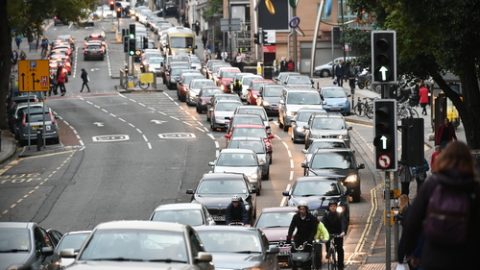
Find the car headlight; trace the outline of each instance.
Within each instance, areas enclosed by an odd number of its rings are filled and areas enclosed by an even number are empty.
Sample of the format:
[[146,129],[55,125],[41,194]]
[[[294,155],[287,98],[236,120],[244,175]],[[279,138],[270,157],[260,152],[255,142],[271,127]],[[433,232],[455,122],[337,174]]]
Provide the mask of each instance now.
[[252,179],[253,180],[257,180],[258,179],[258,175],[255,173],[253,173],[248,176],[248,177]]
[[250,208],[250,205],[249,204],[245,204],[245,208],[248,212]]
[[270,103],[267,101],[263,101],[263,105],[266,106],[270,106]]
[[343,206],[337,206],[336,212],[340,214],[344,212],[345,211],[345,207]]
[[300,126],[297,126],[295,129],[296,131],[301,133],[304,132],[304,128]]
[[224,91],[225,90],[225,86],[222,84],[221,86],[221,90]]
[[358,176],[357,174],[354,174],[347,176],[344,181],[346,183],[356,183],[358,180]]

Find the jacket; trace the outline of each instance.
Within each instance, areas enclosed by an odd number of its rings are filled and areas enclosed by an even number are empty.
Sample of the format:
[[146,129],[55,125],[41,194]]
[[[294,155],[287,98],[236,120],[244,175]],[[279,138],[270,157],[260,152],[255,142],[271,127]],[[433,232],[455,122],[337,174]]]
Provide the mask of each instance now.
[[233,222],[241,222],[245,224],[249,224],[248,212],[243,202],[244,201],[240,201],[238,206],[234,207],[232,203],[230,203],[226,210],[225,218],[226,222],[227,225]]
[[344,216],[340,214],[336,213],[332,213],[331,211],[327,211],[329,212],[323,217],[322,222],[323,223],[330,234],[337,234],[346,233],[347,227],[347,222]]
[[314,238],[317,231],[317,227],[318,221],[316,217],[309,213],[308,212],[306,216],[303,220],[297,212],[293,217],[288,230],[287,241],[290,241],[295,228],[297,229],[294,240],[297,245],[302,243],[306,241],[311,242]]
[[405,230],[403,233],[405,237],[405,253],[407,256],[413,254],[417,247],[417,242],[421,239],[421,235],[423,223],[426,217],[429,200],[436,186],[442,184],[446,185],[450,188],[460,189],[468,192],[474,191],[477,199],[473,203],[471,218],[472,217],[469,235],[467,244],[463,246],[440,246],[432,243],[426,238],[423,246],[421,258],[422,267],[426,269],[478,269],[477,261],[478,253],[478,244],[480,241],[480,231],[477,229],[480,224],[480,212],[479,201],[480,195],[478,182],[473,177],[462,175],[456,172],[452,171],[445,173],[435,173],[428,177],[414,201],[410,206]]
[[58,84],[65,83],[67,79],[66,78],[67,75],[66,74],[65,70],[62,68],[60,68],[57,73],[57,82]]
[[343,65],[338,64],[334,67],[334,71],[333,74],[338,77],[341,78],[343,78],[345,74],[345,66]]
[[315,240],[320,240],[324,242],[328,241],[329,239],[329,233],[328,231],[322,222],[319,222],[317,227],[317,231],[315,235]]
[[444,124],[440,125],[436,133],[435,134],[435,145],[440,145],[445,144],[453,140],[457,140],[454,127],[451,123],[447,124]]
[[84,83],[87,83],[88,81],[88,75],[86,71],[82,71],[81,74],[81,78]]
[[424,86],[421,86],[419,90],[419,103],[422,104],[428,104],[429,102],[429,95],[428,97],[429,92],[428,88]]

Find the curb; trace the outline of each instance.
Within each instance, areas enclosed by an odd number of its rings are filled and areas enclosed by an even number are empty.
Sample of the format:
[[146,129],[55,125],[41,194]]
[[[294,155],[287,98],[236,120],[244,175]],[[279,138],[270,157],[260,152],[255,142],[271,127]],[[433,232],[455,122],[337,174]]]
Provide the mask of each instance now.
[[36,150],[36,145],[31,145],[30,148],[28,146],[24,146],[22,150],[19,154],[19,157],[26,157],[35,156],[53,153],[62,151],[66,150],[63,144],[59,144],[61,145],[48,146],[48,145],[43,149],[39,151]]
[[[17,142],[16,140],[10,132],[11,131],[3,131],[2,129],[2,135],[1,139],[6,141],[2,143],[2,152],[6,151],[6,155],[1,155],[0,164],[12,158],[17,152]],[[9,148],[4,146],[9,145]]]

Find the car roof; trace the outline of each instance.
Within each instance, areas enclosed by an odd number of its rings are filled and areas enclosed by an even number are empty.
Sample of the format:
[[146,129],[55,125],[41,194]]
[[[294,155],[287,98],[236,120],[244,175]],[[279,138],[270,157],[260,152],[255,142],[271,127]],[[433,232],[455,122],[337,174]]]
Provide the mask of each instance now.
[[264,108],[259,106],[243,105],[240,106],[236,108],[239,109],[244,109],[255,110],[264,111]]
[[37,224],[33,222],[0,222],[0,228],[25,228],[25,229],[33,227],[33,226]]
[[231,179],[236,180],[234,179],[239,179],[243,180],[243,174],[235,173],[206,173],[205,175],[204,173],[202,180],[214,180]]
[[221,150],[220,154],[225,153],[242,153],[255,154],[255,152],[249,149],[233,148],[226,148]]
[[64,233],[62,238],[68,235],[84,234],[89,234],[93,231],[89,230],[83,230],[79,231],[72,231],[65,233]]
[[338,180],[338,177],[336,176],[330,176],[327,174],[328,175],[314,176],[302,176],[297,178],[296,181],[297,182],[306,182],[311,181],[320,182],[337,183],[336,181],[335,182],[331,180],[337,180]]
[[[257,117],[261,119],[261,116],[257,114],[246,114],[238,113],[236,114],[232,117],[237,118],[237,117],[239,118],[243,117],[248,118],[257,118]],[[240,105],[239,107],[241,107]]]
[[234,226],[225,225],[207,226],[204,225],[202,226],[195,227],[195,230],[198,231],[232,231],[243,232],[258,233],[259,231],[260,230],[254,227]]
[[155,222],[139,220],[121,220],[119,221],[113,221],[102,223],[96,226],[95,230],[121,229],[125,229],[148,230],[160,230],[176,232],[184,232],[187,226],[182,224],[175,223],[161,222]]
[[314,114],[315,117],[322,118],[335,118],[344,119],[343,115],[342,115],[339,113],[328,113],[326,114]]
[[223,100],[219,100],[218,99],[217,104],[220,103],[240,103],[241,105],[241,102],[237,100],[225,99],[221,99]]
[[238,124],[240,125],[236,125],[234,128],[238,129],[239,128],[254,128],[265,129],[265,127],[261,125],[251,124]]
[[261,211],[261,213],[265,213],[280,212],[296,212],[297,210],[297,208],[296,207],[288,206],[284,206],[280,207],[271,207],[263,208]]
[[344,142],[342,143],[346,142],[342,139],[332,138],[316,138],[318,139],[313,139],[312,143],[319,142]]
[[182,210],[187,209],[200,210],[202,209],[202,205],[197,203],[173,203],[171,204],[163,204],[156,207],[154,211],[171,210]]
[[354,152],[352,149],[348,148],[320,148],[316,150],[315,153],[332,153],[347,152],[352,154],[353,156]]
[[251,137],[243,136],[240,136],[236,137],[232,137],[230,141],[258,141],[263,143],[264,142],[262,138],[258,137]]

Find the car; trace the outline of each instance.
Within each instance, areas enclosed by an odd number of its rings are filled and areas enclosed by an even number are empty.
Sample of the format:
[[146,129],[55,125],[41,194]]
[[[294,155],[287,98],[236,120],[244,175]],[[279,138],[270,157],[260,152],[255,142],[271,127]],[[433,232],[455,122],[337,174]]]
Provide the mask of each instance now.
[[347,95],[343,87],[333,86],[327,87],[320,87],[320,94],[323,101],[323,107],[326,111],[331,112],[339,112],[343,115],[349,115],[351,111],[351,106],[350,102],[348,98],[351,95]]
[[[202,243],[197,234],[190,226],[176,223],[130,220],[112,221],[99,224],[93,230],[91,234],[85,241],[74,263],[68,268],[75,270],[98,269],[114,269],[120,267],[128,269],[174,269],[197,270],[214,270],[212,263],[211,265],[212,256],[204,250]],[[72,250],[66,250],[60,253],[65,257],[73,254]]]
[[214,225],[216,224],[213,218],[209,213],[205,206],[195,203],[174,203],[172,204],[165,204],[157,206],[151,215],[150,220],[154,221],[171,222],[183,224],[192,226],[192,227],[204,225]]
[[208,163],[212,168],[214,173],[219,172],[223,172],[240,173],[246,175],[250,185],[254,187],[256,190],[257,197],[261,194],[262,184],[262,166],[264,165],[263,161],[260,161],[254,151],[249,149],[223,149],[219,154],[216,160]]
[[266,112],[263,108],[263,107],[258,106],[254,106],[242,105],[244,106],[237,107],[235,111],[235,114],[252,114],[260,116],[266,129],[268,133],[271,133],[271,127],[269,121],[273,120],[269,118]]
[[210,104],[213,96],[223,93],[223,91],[217,87],[202,87],[198,95],[196,103],[196,109],[197,113],[207,113],[208,107]]
[[209,78],[213,80],[217,86],[218,84],[219,86],[218,80],[219,82],[219,72],[221,68],[227,67],[231,67],[231,63],[221,62],[220,63],[212,65],[211,73],[209,74]]
[[236,74],[240,73],[240,69],[235,67],[223,67],[219,69],[218,74],[218,78],[217,85],[226,93],[230,93],[231,91],[231,85]]
[[245,114],[235,113],[233,117],[230,120],[226,134],[231,133],[231,129],[237,125],[242,124],[265,125],[264,124],[264,122],[260,116],[255,114]]
[[266,84],[261,87],[261,88],[258,94],[258,96],[256,100],[256,105],[264,108],[268,115],[278,115],[278,110],[279,102],[281,98],[283,87],[283,86],[275,84]]
[[251,81],[258,80],[263,80],[263,77],[259,75],[254,74],[251,74],[244,76],[241,78],[240,83],[242,86],[242,90],[241,97],[243,100],[247,100],[248,91]]
[[263,162],[262,173],[262,179],[267,180],[269,179],[270,160],[270,156],[268,153],[267,147],[264,140],[262,138],[254,137],[236,137],[231,139],[227,146],[227,149],[249,149],[255,152],[259,161]]
[[263,139],[267,148],[267,151],[270,157],[270,165],[273,160],[273,153],[272,140],[275,136],[272,134],[268,134],[264,126],[262,125],[244,124],[240,124],[233,127],[230,132],[224,135],[226,139],[226,143],[228,146],[229,141],[236,137],[255,137]]
[[287,76],[283,84],[289,86],[294,86],[309,87],[313,88],[313,82],[308,76],[304,75],[301,75],[291,74]]
[[51,140],[55,144],[59,144],[59,130],[58,125],[51,109],[47,107],[43,108],[39,108],[33,109],[29,111],[23,110],[19,113],[18,121],[22,121],[15,125],[15,135],[21,145],[25,145],[30,137],[30,141],[36,141],[37,137],[37,132],[42,131],[42,136],[47,140]]
[[300,75],[300,73],[296,72],[280,72],[277,77],[274,78],[274,80],[278,82],[278,83],[283,85],[286,79],[289,75]]
[[279,269],[277,257],[279,250],[277,246],[269,246],[268,240],[263,232],[256,228],[250,228],[238,226],[204,226],[196,229],[199,236],[206,250],[213,255],[213,263],[216,269],[259,269],[272,270]]
[[324,110],[325,109],[304,107],[298,110],[296,115],[295,115],[291,121],[291,125],[292,129],[291,134],[291,138],[294,143],[304,143],[305,137],[305,131],[304,126],[308,124],[309,117],[313,114],[324,114],[328,113]]
[[269,242],[269,246],[276,246],[279,248],[279,252],[277,255],[278,260],[280,265],[288,267],[290,258],[291,245],[286,244],[286,237],[288,234],[288,230],[293,217],[297,212],[297,207],[284,206],[286,207],[271,207],[263,208],[254,226],[259,229],[264,233],[267,238]]
[[254,75],[254,74],[246,72],[241,72],[239,73],[235,73],[234,77],[233,78],[232,84],[230,84],[230,92],[233,93],[233,84],[237,79],[241,85],[241,82],[243,78],[244,77]]
[[341,180],[344,186],[349,190],[349,194],[351,195],[354,202],[359,202],[361,198],[361,180],[359,170],[365,168],[364,164],[357,164],[354,151],[350,149],[318,149],[312,156],[309,162],[302,162],[301,166],[304,168],[304,176],[314,175],[317,176],[325,175],[334,176]]
[[225,224],[225,210],[231,202],[232,197],[236,195],[241,197],[247,210],[250,223],[253,224],[256,216],[256,189],[252,186],[250,184],[247,178],[244,174],[232,173],[208,173],[203,175],[195,189],[189,189],[185,192],[192,195],[192,202],[199,203],[205,206],[216,222],[218,224]]
[[325,138],[321,139],[314,139],[310,144],[308,148],[309,149],[302,149],[303,154],[304,153],[305,157],[304,161],[308,163],[310,160],[313,154],[319,149],[329,149],[344,148],[348,148],[348,147],[343,139]]
[[186,72],[191,70],[189,66],[187,65],[177,65],[179,66],[174,65],[176,66],[171,66],[171,68],[167,71],[165,73],[167,87],[170,91],[176,89],[176,86],[182,72]]
[[87,42],[83,50],[84,60],[86,60],[84,61],[93,59],[102,60],[103,62],[105,55],[105,51],[101,44],[98,42]]
[[23,124],[21,122],[20,115],[23,111],[27,111],[27,113],[30,108],[34,111],[42,110],[41,109],[43,108],[44,104],[43,102],[38,102],[38,99],[34,96],[31,98],[37,102],[28,102],[14,103],[10,109],[9,107],[8,118],[8,124],[10,129],[14,134],[16,129],[18,129],[18,125],[19,125]]
[[275,84],[275,82],[271,80],[262,79],[260,80],[254,80],[249,83],[247,91],[247,94],[246,98],[247,104],[253,105],[257,105],[257,100],[259,96],[260,89],[265,85],[270,84]]
[[212,79],[210,78],[209,78],[208,74],[211,69],[213,65],[213,64],[217,64],[222,62],[226,63],[222,60],[216,59],[210,59],[212,60],[208,60],[208,61],[201,70],[201,73],[208,79]]
[[57,15],[53,17],[54,25],[54,26],[61,25],[67,25],[69,24],[68,20],[60,16]]
[[299,88],[285,88],[282,93],[281,98],[279,102],[279,118],[278,116],[279,127],[286,131],[287,131],[291,125],[291,121],[296,114],[299,109],[306,106],[315,108],[322,109],[321,101],[321,97],[317,91],[311,89]]
[[215,94],[211,99],[211,101],[208,105],[207,103],[207,121],[211,121],[211,116],[213,112],[213,108],[216,103],[222,100],[230,100],[237,101],[241,103],[241,101],[238,95],[232,94],[228,94],[223,93],[219,94]]
[[213,131],[219,128],[222,129],[227,129],[230,119],[234,116],[234,112],[237,107],[242,105],[242,103],[236,100],[220,100],[213,104],[210,122],[210,126]]
[[305,131],[305,148],[306,150],[314,139],[325,138],[334,138],[343,139],[348,147],[350,147],[350,136],[349,132],[352,128],[351,126],[347,126],[346,122],[343,116],[339,114],[315,114],[311,115],[307,123],[304,127]]
[[188,87],[190,83],[191,80],[196,79],[202,79],[205,77],[204,76],[196,72],[183,72],[180,76],[177,82],[177,96],[178,100],[182,101],[186,101],[187,94],[189,90]]
[[151,56],[142,61],[143,67],[144,67],[144,71],[147,72],[154,73],[156,77],[157,76],[160,76],[161,70],[164,63],[164,58],[155,54],[151,54]]
[[196,55],[192,54],[191,56],[190,54],[190,59],[191,67],[192,69],[200,71],[200,70],[202,67],[202,63],[200,59]]
[[73,263],[75,259],[75,257],[70,258],[66,257],[61,258],[61,251],[67,249],[73,249],[74,256],[76,256],[85,240],[91,233],[90,229],[83,231],[72,231],[64,234],[55,248],[54,253],[54,264],[57,265],[61,269],[65,268]]
[[[314,70],[314,75],[322,77],[331,77],[332,75],[333,70],[333,66],[339,64],[340,60],[344,60],[344,59],[344,57],[337,57],[339,58],[335,58],[333,62],[331,61],[325,64],[320,65],[315,67]],[[348,56],[345,60],[348,61],[350,61],[356,59],[356,57],[352,56]]]
[[30,222],[0,222],[0,269],[54,269],[53,255],[55,246],[51,236],[47,232],[47,231],[36,223]]
[[349,215],[350,211],[348,199],[349,191],[336,176],[316,176],[300,177],[294,181],[290,190],[282,192],[282,195],[288,198],[287,206],[297,206],[301,201],[306,202],[310,212],[316,216],[324,216],[328,208],[329,201],[334,201],[338,203],[337,212],[342,213],[348,222],[349,220]]
[[186,101],[187,105],[191,106],[195,106],[196,104],[197,98],[200,91],[202,87],[215,87],[215,85],[212,80],[207,79],[203,78],[196,78],[192,80],[191,80],[188,87],[188,91],[186,94]]

